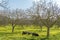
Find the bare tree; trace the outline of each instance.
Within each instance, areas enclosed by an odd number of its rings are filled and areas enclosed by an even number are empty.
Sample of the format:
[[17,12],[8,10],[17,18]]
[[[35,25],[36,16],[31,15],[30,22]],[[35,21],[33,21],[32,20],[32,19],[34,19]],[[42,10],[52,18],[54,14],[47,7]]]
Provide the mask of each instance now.
[[34,19],[38,21],[36,22],[35,20],[36,23],[40,21],[41,23],[47,27],[47,38],[49,38],[50,32],[50,27],[52,27],[57,21],[57,15],[55,11],[59,12],[57,11],[59,10],[55,8],[58,8],[56,4],[55,4],[51,1],[47,2],[47,0],[43,0],[41,1],[35,4],[37,5],[35,6],[34,7],[35,14],[33,13],[35,15],[36,14],[37,19]]
[[2,8],[7,9],[8,9],[7,5],[8,5],[9,0],[1,0],[0,5]]
[[18,9],[14,10],[10,10],[9,15],[10,19],[10,23],[12,26],[12,31],[13,33],[16,26],[17,25],[19,25],[23,27],[23,26],[25,23],[24,24],[25,20],[25,17],[24,19],[25,15],[25,12],[21,9]]

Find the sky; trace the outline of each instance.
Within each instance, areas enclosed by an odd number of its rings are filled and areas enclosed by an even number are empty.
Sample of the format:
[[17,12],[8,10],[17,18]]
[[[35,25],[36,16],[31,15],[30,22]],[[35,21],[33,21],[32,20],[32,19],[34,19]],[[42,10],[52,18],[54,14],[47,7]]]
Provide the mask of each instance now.
[[10,6],[9,4],[10,8],[15,9],[15,8],[26,9],[32,6],[33,5],[33,1],[37,2],[38,1],[40,0],[10,0],[9,2]]
[[[40,0],[9,0],[8,7],[11,9],[16,9],[17,8],[22,9],[26,9],[32,6],[32,3],[33,1],[38,2]],[[60,7],[60,0],[54,0],[55,1]],[[1,3],[1,0],[0,1]]]
[[25,9],[31,7],[32,6],[32,2],[34,1],[30,0],[10,0],[9,3],[10,8],[13,9],[17,8],[21,9]]

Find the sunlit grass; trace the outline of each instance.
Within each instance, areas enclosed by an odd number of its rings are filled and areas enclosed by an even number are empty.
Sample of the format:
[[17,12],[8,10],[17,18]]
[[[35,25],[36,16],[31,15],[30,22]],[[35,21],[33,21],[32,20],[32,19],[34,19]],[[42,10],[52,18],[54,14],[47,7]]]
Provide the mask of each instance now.
[[[25,26],[24,27],[23,29],[21,26],[16,26],[14,30],[14,33],[12,33],[11,29],[12,31],[12,27],[10,26],[6,26],[4,27],[0,27],[0,40],[25,40],[29,39],[27,40],[32,39],[36,39],[36,38],[40,40],[39,38],[43,38],[46,37],[46,32],[47,34],[46,30],[47,31],[46,27],[43,27],[42,31],[40,31],[40,27],[35,28],[37,27],[35,26],[27,26],[29,27]],[[60,34],[60,29],[56,29],[52,28],[50,30],[50,36],[54,36],[54,35],[57,37],[60,35],[59,32]],[[27,35],[22,35],[22,31],[27,31],[37,33],[39,34],[39,37],[35,37],[30,34],[30,35],[25,34]],[[53,39],[55,38],[50,37]],[[60,40],[59,37],[58,39]],[[57,36],[55,35],[59,35]]]

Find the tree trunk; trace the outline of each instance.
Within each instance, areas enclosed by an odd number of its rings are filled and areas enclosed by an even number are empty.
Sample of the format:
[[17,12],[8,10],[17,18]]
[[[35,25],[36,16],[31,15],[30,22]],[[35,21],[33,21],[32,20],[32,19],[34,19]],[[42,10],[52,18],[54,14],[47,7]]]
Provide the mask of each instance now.
[[12,32],[14,32],[14,26],[12,26]]
[[25,26],[21,25],[22,28],[25,28],[23,27]]
[[41,32],[42,30],[42,26],[40,26]]
[[12,26],[12,32],[14,32],[15,25],[13,23]]
[[47,27],[47,38],[49,38],[50,32],[50,27]]

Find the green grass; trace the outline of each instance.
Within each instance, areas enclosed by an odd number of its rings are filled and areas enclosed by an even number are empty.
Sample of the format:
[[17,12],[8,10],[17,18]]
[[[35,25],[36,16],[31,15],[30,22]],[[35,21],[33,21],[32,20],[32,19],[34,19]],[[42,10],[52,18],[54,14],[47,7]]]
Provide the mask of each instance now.
[[[36,26],[31,26],[27,27],[25,25],[23,29],[21,26],[16,26],[13,34],[11,31],[11,28],[12,30],[11,26],[6,26],[4,27],[0,27],[0,40],[41,40],[41,39],[46,37],[46,27],[43,27],[43,31],[40,31],[40,27]],[[50,31],[50,36],[49,40],[60,40],[60,29],[51,28]],[[31,35],[29,35],[25,34],[27,35],[22,35],[22,31],[26,31],[38,33],[40,35],[37,37]],[[47,38],[46,40],[48,40]]]

